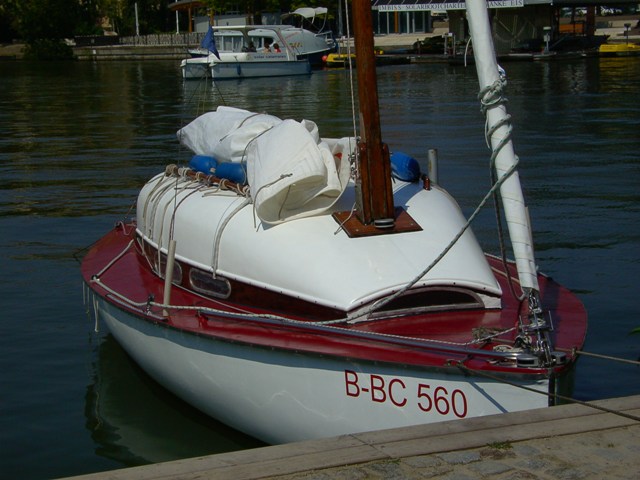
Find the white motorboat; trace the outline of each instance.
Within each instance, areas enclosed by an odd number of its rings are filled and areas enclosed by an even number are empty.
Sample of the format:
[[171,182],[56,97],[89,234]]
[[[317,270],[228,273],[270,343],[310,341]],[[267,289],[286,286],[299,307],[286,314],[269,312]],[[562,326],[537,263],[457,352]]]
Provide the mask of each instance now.
[[[297,59],[303,60],[307,59],[313,68],[322,67],[324,57],[338,48],[333,32],[327,26],[327,8],[321,7],[303,7],[281,16],[282,21],[281,25],[276,25],[280,30],[284,39],[295,53]],[[243,41],[241,32],[219,30],[215,29],[215,38],[220,51],[238,51],[242,46]],[[277,35],[266,26],[264,32],[251,32],[250,35],[255,37],[254,42],[257,46],[265,38],[270,38],[272,44],[278,42]],[[189,49],[189,54],[193,57],[209,57],[209,50],[202,45],[198,48]]]
[[[236,78],[269,77],[296,75],[303,75],[311,73],[311,66],[308,59],[299,59],[297,54],[285,38],[281,27],[275,26],[235,26],[231,27],[210,27],[211,34],[207,37],[213,39],[208,55],[192,57],[182,60],[181,65],[182,76],[186,79],[199,79],[211,76],[214,80]],[[277,44],[280,48],[276,50],[271,46]],[[203,45],[208,41],[206,36]]]

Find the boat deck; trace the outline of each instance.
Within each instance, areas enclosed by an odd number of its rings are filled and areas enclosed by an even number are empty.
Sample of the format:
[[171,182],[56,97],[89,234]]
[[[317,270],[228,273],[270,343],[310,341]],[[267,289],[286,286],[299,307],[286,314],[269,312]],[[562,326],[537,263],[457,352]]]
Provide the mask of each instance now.
[[[451,311],[439,311],[392,318],[388,317],[364,321],[348,322],[339,320],[311,321],[286,313],[286,304],[277,310],[253,307],[198,295],[179,287],[172,288],[170,312],[157,305],[163,297],[164,281],[152,273],[136,246],[134,225],[117,227],[100,241],[88,254],[83,263],[83,275],[87,284],[99,273],[100,283],[92,285],[106,300],[150,321],[181,331],[270,348],[279,348],[323,355],[330,355],[404,364],[441,366],[462,361],[470,368],[486,369],[487,362],[475,364],[468,358],[470,350],[480,358],[492,356],[499,345],[510,346],[514,342],[521,313],[526,311],[526,302],[519,302],[509,291],[507,275],[500,260],[492,256],[489,260],[504,293],[502,309],[474,309],[457,311],[453,317]],[[548,277],[540,276],[541,301],[545,308],[549,310],[553,323],[552,337],[556,350],[566,352],[571,359],[571,350],[582,345],[586,332],[586,312],[578,298]],[[127,299],[118,296],[117,291],[127,291]],[[509,276],[516,275],[511,264]]]

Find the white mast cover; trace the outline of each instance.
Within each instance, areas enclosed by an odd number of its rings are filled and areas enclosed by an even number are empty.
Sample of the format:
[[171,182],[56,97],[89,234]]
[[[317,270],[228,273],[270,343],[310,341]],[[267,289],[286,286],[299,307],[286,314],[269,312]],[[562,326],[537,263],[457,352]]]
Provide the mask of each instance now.
[[[505,180],[500,189],[520,282],[521,288],[539,290],[537,278],[530,223],[517,171],[514,171],[509,178]],[[466,0],[466,11],[473,44],[473,49],[477,72],[481,91],[501,80],[496,60],[487,8],[486,0]],[[498,180],[516,164],[516,157],[510,138],[497,155],[495,162]],[[486,110],[488,129],[504,120],[508,117],[504,103]],[[493,150],[509,135],[510,129],[507,123],[494,130],[489,141]]]

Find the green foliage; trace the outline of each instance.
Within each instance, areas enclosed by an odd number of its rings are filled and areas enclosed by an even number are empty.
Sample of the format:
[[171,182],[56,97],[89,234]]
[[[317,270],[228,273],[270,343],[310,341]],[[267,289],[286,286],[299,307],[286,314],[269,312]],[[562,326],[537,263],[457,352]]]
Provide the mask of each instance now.
[[17,18],[18,32],[23,39],[30,43],[38,39],[60,39],[72,36],[75,26],[79,19],[80,15],[80,10],[79,3],[74,0],[29,0],[21,3],[17,5]]
[[[102,33],[100,22],[102,18],[108,18],[119,35],[132,35],[136,34],[135,11],[134,4],[138,6],[138,22],[140,35],[173,31],[175,24],[175,14],[168,9],[169,0],[0,0],[0,41],[22,40],[35,47],[40,48],[35,42],[42,39],[57,40],[82,35],[98,35]],[[246,13],[275,12],[288,12],[300,7],[326,6],[333,17],[337,14],[339,0],[203,0],[206,7],[220,13],[231,11]]]
[[25,49],[24,58],[31,60],[70,60],[74,58],[73,52],[72,48],[63,41],[55,39],[37,39],[28,43]]
[[17,36],[15,28],[15,17],[14,13],[16,0],[5,0],[0,3],[0,42],[9,42]]
[[507,441],[503,441],[503,442],[498,441],[489,444],[487,445],[491,448],[499,450],[508,450],[513,448],[511,443]]
[[5,0],[0,6],[0,24],[7,25],[11,38],[18,38],[30,44],[41,39],[57,39],[70,38],[77,34],[95,33],[95,29],[99,13],[98,6],[98,0],[85,0],[81,2],[77,0]]

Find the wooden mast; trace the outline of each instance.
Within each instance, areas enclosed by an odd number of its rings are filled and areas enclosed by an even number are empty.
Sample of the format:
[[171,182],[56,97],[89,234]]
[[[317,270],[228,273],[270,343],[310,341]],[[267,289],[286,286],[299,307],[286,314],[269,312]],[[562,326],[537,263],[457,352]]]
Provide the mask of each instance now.
[[360,128],[361,140],[358,146],[359,162],[357,184],[357,214],[361,223],[365,225],[373,224],[378,227],[388,228],[393,227],[395,217],[393,195],[391,184],[391,171],[388,147],[382,141],[380,124],[375,55],[374,50],[371,3],[367,0],[353,0],[352,4],[354,20],[357,78],[360,115]]
[[380,122],[376,70],[376,62],[374,52],[371,4],[369,0],[353,0],[352,7],[354,20],[358,93],[360,117],[360,140],[358,144],[356,178],[355,182],[356,210],[355,217],[350,211],[334,212],[333,217],[350,237],[358,237],[394,233],[400,233],[421,230],[421,228],[403,208],[394,206],[389,148],[382,141]]

